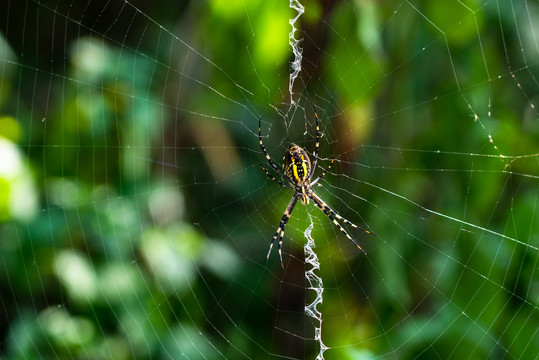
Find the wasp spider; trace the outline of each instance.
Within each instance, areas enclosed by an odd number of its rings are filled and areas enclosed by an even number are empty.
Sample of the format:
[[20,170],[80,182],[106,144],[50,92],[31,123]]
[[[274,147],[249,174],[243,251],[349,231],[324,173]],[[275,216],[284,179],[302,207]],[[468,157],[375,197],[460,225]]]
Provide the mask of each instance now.
[[319,119],[315,110],[316,126],[316,140],[313,163],[312,164],[307,153],[303,148],[295,144],[291,144],[284,154],[283,161],[283,171],[274,163],[263,144],[261,132],[261,118],[259,118],[259,140],[260,146],[269,164],[282,179],[283,181],[276,179],[261,163],[260,165],[267,176],[279,185],[293,189],[294,193],[283,215],[279,225],[271,241],[266,261],[267,262],[276,239],[279,237],[278,249],[281,265],[284,268],[282,257],[282,242],[286,225],[298,200],[304,205],[309,204],[309,199],[313,200],[314,204],[326,214],[344,235],[356,245],[358,249],[365,253],[361,247],[347,232],[340,224],[337,219],[368,234],[377,235],[372,232],[364,229],[343,218],[333,210],[313,191],[312,187],[318,183],[328,172],[335,159],[333,159],[328,167],[313,181],[312,180],[316,169],[319,150],[320,138]]

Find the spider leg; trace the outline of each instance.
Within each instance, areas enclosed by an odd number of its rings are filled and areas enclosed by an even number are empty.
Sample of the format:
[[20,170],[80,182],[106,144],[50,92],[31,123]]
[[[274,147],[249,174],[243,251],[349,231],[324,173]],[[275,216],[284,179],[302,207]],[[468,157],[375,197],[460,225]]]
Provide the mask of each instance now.
[[259,117],[259,125],[258,129],[259,135],[259,143],[262,150],[271,167],[283,178],[290,182],[292,182],[292,180],[282,173],[282,172],[278,167],[273,161],[265,148],[263,144],[261,132],[261,117]]
[[335,158],[333,158],[330,163],[328,167],[325,169],[324,170],[321,175],[312,182],[311,181],[311,186],[315,185],[317,183],[324,178],[324,177],[329,171],[332,165],[335,160]]
[[316,107],[312,104],[313,107],[316,120],[316,140],[314,154],[314,159],[312,165],[311,172],[309,175],[310,179],[313,176],[316,168],[318,157],[320,143],[320,139],[321,133],[320,135],[319,119],[316,111]]
[[350,240],[357,246],[359,250],[366,254],[366,253],[362,248],[348,233],[340,224],[337,220],[338,219],[349,225],[362,231],[369,234],[376,236],[376,234],[370,231],[364,229],[358,226],[347,220],[335,212],[319,197],[315,193],[311,191],[310,196],[313,200],[316,205],[328,216],[344,235]]
[[276,231],[276,232],[271,241],[269,250],[267,256],[266,263],[268,262],[271,251],[274,244],[278,236],[280,236],[279,240],[278,249],[281,265],[284,271],[284,267],[282,257],[282,242],[285,228],[287,223],[290,218],[291,214],[298,199],[296,196],[293,196],[288,205],[283,215],[279,226]]
[[358,226],[346,219],[341,216],[334,211],[317,195],[311,190],[311,198],[316,202],[328,209],[328,211],[332,213],[337,219],[341,220],[345,223],[366,233],[372,235],[377,236],[376,234],[368,230],[362,228]]
[[264,172],[265,172],[268,177],[272,180],[278,184],[282,186],[285,186],[293,189],[293,188],[290,184],[286,183],[281,182],[283,181],[278,180],[272,175],[269,172],[262,164],[259,164]]

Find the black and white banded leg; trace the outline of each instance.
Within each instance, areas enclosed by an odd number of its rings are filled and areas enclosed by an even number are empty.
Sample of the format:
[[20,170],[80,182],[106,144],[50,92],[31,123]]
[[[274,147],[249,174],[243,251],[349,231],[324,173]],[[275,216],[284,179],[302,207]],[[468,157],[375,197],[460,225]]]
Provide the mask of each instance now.
[[312,198],[316,206],[318,206],[333,222],[346,237],[350,240],[357,246],[359,250],[366,254],[364,250],[348,233],[340,224],[337,220],[338,219],[349,225],[362,231],[368,234],[376,236],[376,234],[368,230],[362,228],[358,226],[346,219],[341,216],[331,209],[321,198],[311,191],[310,197]]
[[288,187],[293,189],[293,188],[290,184],[286,183],[284,183],[281,181],[277,179],[271,174],[269,172],[262,164],[259,164],[264,172],[265,172],[268,177],[272,180],[278,184],[282,186]]
[[270,165],[276,172],[279,175],[284,179],[286,179],[288,182],[293,183],[293,181],[288,177],[284,174],[282,172],[278,167],[273,161],[265,148],[263,144],[261,132],[261,117],[259,117],[259,125],[258,129],[259,135],[259,144],[267,160]]
[[335,160],[335,158],[333,158],[330,163],[328,167],[325,169],[323,171],[321,175],[311,183],[311,186],[313,186],[319,182],[319,181],[323,179],[326,174],[328,173],[331,168],[331,167]]
[[276,232],[271,241],[270,247],[267,256],[266,263],[268,262],[271,251],[274,244],[278,236],[279,236],[278,250],[281,264],[282,268],[284,268],[282,257],[282,243],[285,229],[286,225],[289,220],[294,207],[298,199],[298,196],[293,196],[288,205],[283,215],[279,226],[276,231]]

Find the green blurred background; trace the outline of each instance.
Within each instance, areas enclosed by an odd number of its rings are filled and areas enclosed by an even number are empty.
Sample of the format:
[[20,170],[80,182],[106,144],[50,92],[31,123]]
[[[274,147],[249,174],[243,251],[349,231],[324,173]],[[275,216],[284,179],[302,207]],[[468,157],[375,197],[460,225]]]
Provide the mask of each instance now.
[[[294,87],[298,107],[290,107],[288,87],[290,56],[288,19],[294,16],[286,1],[239,0],[175,1],[5,1],[0,7],[0,288],[0,357],[7,359],[313,359],[318,351],[311,320],[304,315],[304,305],[314,297],[304,279],[303,234],[312,214],[324,288],[322,338],[329,347],[325,359],[536,359],[539,352],[539,224],[538,209],[539,4],[533,1],[469,0],[426,1],[305,0],[296,35],[303,38],[303,67]],[[377,233],[377,238],[351,231],[369,255],[360,254],[317,208],[297,206],[287,227],[283,249],[286,271],[281,270],[276,250],[265,265],[268,245],[292,193],[271,182],[258,167],[265,159],[258,146],[258,118],[262,115],[265,146],[277,162],[291,141],[313,149],[315,121],[311,103],[315,104],[322,125],[321,166],[335,154],[337,160],[317,193],[344,217]]]

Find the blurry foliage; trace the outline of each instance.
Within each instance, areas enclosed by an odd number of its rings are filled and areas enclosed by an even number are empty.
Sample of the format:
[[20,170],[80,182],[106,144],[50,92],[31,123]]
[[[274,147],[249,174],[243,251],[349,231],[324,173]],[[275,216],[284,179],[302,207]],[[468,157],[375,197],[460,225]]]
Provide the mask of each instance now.
[[[302,318],[304,291],[289,278],[302,279],[303,269],[292,257],[287,273],[270,274],[262,265],[270,234],[290,196],[262,175],[256,164],[262,160],[255,137],[256,123],[250,108],[278,127],[268,105],[280,107],[287,97],[289,9],[285,1],[130,2],[151,18],[147,18],[128,4],[104,3],[27,1],[28,10],[12,3],[0,41],[0,286],[2,301],[0,354],[9,359],[268,358],[267,352],[308,358],[315,345],[272,329],[273,325],[304,331],[310,339],[310,325]],[[455,1],[414,1],[431,23],[400,2],[308,0],[303,20],[308,36],[304,41],[304,90],[319,107],[329,139],[323,138],[323,157],[340,154],[341,168],[320,194],[343,209],[343,216],[360,214],[380,238],[366,239],[369,258],[355,257],[322,214],[317,230],[324,282],[324,343],[333,347],[326,355],[326,359],[417,358],[503,358],[508,350],[513,358],[535,358],[539,350],[537,338],[539,295],[535,251],[493,235],[422,211],[423,206],[538,246],[537,186],[533,179],[507,175],[506,170],[522,174],[536,174],[536,158],[500,159],[498,155],[537,153],[537,116],[506,68],[508,62],[522,69],[518,40],[532,48],[530,32],[517,34],[512,27],[516,21],[537,26],[538,18],[524,19],[529,10],[503,2]],[[301,259],[300,238],[306,216],[301,206],[287,229],[286,252]],[[537,99],[539,90],[529,73],[516,72],[528,98]],[[283,149],[283,135],[273,130],[266,141],[272,153]],[[365,184],[375,184],[416,203],[375,190]],[[490,84],[492,74],[503,74],[505,79]],[[39,36],[23,41],[22,30]],[[274,253],[268,269],[279,268]],[[489,132],[496,141],[498,151],[488,140]],[[162,31],[151,19],[172,32]],[[474,158],[473,153],[494,155]]]

